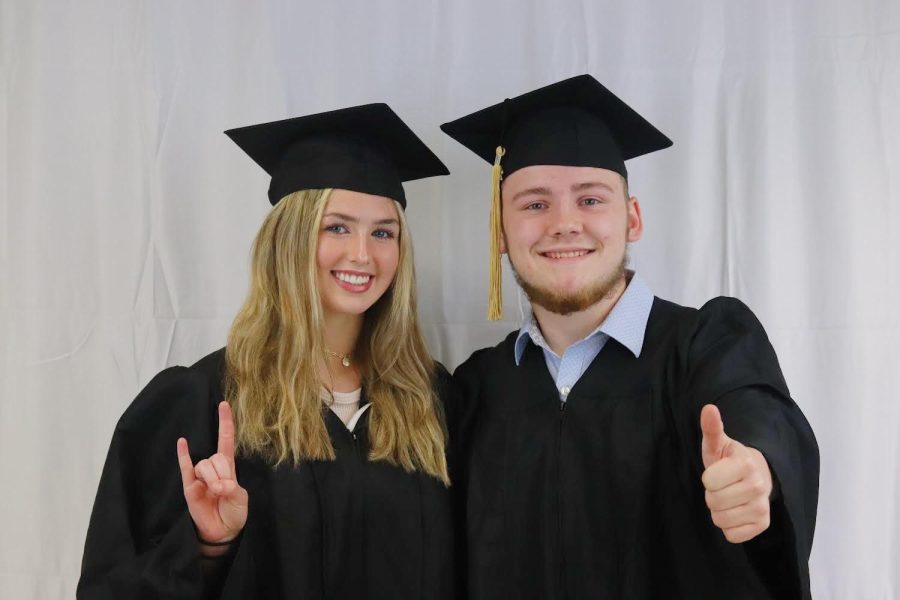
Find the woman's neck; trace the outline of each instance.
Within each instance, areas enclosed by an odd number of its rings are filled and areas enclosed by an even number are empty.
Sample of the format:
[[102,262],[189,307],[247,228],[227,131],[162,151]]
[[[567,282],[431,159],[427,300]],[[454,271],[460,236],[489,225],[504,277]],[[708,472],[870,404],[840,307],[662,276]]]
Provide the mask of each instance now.
[[325,316],[323,336],[326,348],[331,351],[342,355],[350,355],[354,353],[363,322],[363,315],[332,314]]
[[326,352],[322,359],[319,375],[323,386],[329,390],[341,392],[349,392],[358,389],[361,385],[361,378],[359,369],[354,356],[363,321],[362,315],[326,315],[323,334]]

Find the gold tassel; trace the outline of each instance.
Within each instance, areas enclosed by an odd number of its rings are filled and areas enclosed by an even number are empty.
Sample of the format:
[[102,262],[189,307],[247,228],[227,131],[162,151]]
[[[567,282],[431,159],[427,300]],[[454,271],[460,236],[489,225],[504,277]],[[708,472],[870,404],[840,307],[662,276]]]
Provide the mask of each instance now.
[[501,209],[500,188],[503,172],[500,162],[506,149],[499,145],[496,149],[495,160],[492,169],[492,193],[490,217],[490,253],[488,319],[494,321],[502,319],[502,306],[501,255],[500,251],[502,230],[501,223]]

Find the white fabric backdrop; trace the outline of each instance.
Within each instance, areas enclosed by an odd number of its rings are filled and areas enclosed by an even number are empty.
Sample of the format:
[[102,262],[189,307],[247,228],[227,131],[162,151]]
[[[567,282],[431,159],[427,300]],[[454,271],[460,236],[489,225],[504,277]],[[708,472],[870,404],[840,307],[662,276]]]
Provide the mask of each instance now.
[[815,598],[886,599],[900,596],[898,342],[900,178],[900,4],[897,0],[755,1],[550,0],[377,2],[99,1],[0,0],[0,588],[2,599],[73,597],[90,508],[114,422],[140,387],[165,365],[188,364],[220,345],[246,289],[248,246],[267,209],[265,175],[221,133],[226,128],[373,101],[388,101],[447,163],[454,175],[407,186],[417,255],[422,317],[433,353],[451,367],[516,326],[516,293],[507,270],[506,323],[485,325],[488,168],[438,130],[438,124],[504,98],[571,75],[590,72],[676,140],[674,148],[629,163],[632,189],[641,199],[647,224],[644,239],[632,247],[633,263],[660,296],[695,306],[718,294],[738,295],[756,311],[774,342],[793,393],[814,427],[823,455],[818,525],[811,561]]

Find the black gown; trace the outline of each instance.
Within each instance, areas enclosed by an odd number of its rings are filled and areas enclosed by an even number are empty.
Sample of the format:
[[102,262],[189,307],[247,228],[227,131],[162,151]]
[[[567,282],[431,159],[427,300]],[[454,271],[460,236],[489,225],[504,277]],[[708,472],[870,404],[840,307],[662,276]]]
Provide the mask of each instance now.
[[[819,457],[813,431],[789,394],[773,349],[761,325],[746,306],[732,298],[716,298],[698,311],[655,298],[639,358],[611,338],[562,404],[540,349],[529,341],[519,366],[514,365],[514,333],[496,347],[477,351],[453,376],[462,389],[462,405],[455,432],[463,454],[458,490],[467,522],[464,561],[470,599],[678,599],[809,598],[808,562],[816,515]],[[781,489],[773,503],[771,527],[745,544],[730,544],[711,520],[702,485],[700,410],[708,402],[719,406],[728,436],[763,452]]]
[[[366,459],[368,409],[351,433],[331,410],[324,411],[337,459],[275,468],[259,458],[236,458],[237,481],[249,491],[248,522],[221,569],[221,576],[212,588],[203,579],[195,530],[184,500],[176,452],[177,437],[187,437],[194,462],[217,451],[217,403],[222,400],[223,349],[189,367],[172,367],[157,375],[129,406],[116,427],[95,502],[86,541],[77,597],[87,599],[161,599],[214,597],[250,599],[359,599],[453,598],[455,584],[452,512],[449,490],[435,478]],[[436,386],[441,399],[447,397],[450,376],[441,367]]]

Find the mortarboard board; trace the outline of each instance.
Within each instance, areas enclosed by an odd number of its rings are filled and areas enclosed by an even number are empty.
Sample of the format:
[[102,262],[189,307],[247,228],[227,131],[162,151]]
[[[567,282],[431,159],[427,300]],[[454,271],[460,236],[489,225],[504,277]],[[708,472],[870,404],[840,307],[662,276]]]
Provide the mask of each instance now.
[[504,101],[442,125],[443,131],[492,165],[491,257],[488,317],[493,320],[500,319],[502,312],[500,249],[501,228],[500,179],[522,168],[535,165],[586,166],[612,170],[627,178],[625,160],[671,146],[673,142],[590,75],[585,74],[561,81]]
[[375,103],[228,130],[226,134],[272,177],[268,193],[270,202],[274,205],[286,195],[302,189],[338,188],[387,197],[398,201],[405,209],[406,203],[402,182],[450,173],[444,165],[386,103]]

